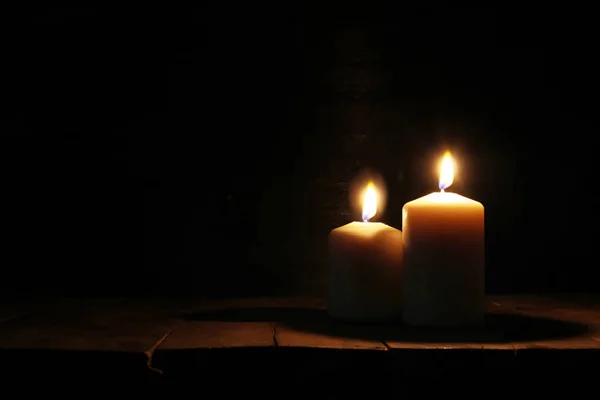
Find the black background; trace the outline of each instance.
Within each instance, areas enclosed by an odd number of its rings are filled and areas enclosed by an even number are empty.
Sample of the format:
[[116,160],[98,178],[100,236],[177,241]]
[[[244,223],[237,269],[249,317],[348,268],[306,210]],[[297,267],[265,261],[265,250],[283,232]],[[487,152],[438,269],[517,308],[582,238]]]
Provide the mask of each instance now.
[[600,284],[595,254],[597,217],[594,190],[597,179],[594,108],[597,86],[592,17],[590,10],[538,9],[351,7],[309,9],[292,2],[284,7],[222,5],[195,9],[157,8],[33,9],[8,12],[3,47],[5,114],[2,120],[0,151],[3,239],[0,284],[4,289],[78,293],[199,293],[211,296],[290,294],[320,295],[326,286],[324,264],[327,232],[353,219],[348,207],[348,184],[364,166],[382,173],[388,185],[388,205],[380,220],[400,228],[402,204],[438,189],[433,166],[447,147],[453,151],[462,169],[452,190],[480,201],[486,206],[486,268],[488,292],[598,291]]

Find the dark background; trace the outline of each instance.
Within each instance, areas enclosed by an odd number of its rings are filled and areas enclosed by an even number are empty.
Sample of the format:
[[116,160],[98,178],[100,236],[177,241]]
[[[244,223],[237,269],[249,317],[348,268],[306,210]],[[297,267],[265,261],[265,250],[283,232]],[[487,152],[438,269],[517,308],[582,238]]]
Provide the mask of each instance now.
[[599,291],[595,246],[597,162],[596,125],[591,113],[598,87],[592,14],[589,10],[539,9],[352,7],[308,9],[293,3],[281,8],[229,5],[190,9],[161,8],[35,9],[6,12],[8,31],[2,50],[5,106],[0,145],[3,240],[0,285],[4,290],[82,293],[199,293],[212,296],[288,294],[321,294],[326,286],[324,258],[328,231],[353,219],[348,206],[348,184],[364,166],[382,173],[388,185],[388,204],[381,220],[400,229],[402,204],[438,189],[433,167],[447,147],[453,151],[462,169],[452,190],[480,201],[486,206],[487,292]]

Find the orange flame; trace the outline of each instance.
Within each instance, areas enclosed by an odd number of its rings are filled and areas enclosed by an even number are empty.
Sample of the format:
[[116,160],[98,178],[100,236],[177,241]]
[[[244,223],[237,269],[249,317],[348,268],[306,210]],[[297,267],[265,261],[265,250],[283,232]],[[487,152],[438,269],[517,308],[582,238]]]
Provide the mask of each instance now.
[[377,197],[374,185],[373,183],[369,183],[365,192],[363,202],[363,206],[362,217],[364,222],[367,222],[376,215],[377,209]]
[[453,160],[449,151],[444,154],[441,164],[440,171],[439,184],[439,188],[442,192],[446,189],[452,185],[454,178],[454,164]]

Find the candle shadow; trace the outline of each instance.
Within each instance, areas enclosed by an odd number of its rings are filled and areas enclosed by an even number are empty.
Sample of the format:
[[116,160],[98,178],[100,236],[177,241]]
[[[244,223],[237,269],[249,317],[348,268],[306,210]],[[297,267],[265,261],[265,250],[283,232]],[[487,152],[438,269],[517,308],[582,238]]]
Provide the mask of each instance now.
[[384,323],[353,323],[336,320],[329,317],[324,309],[285,307],[261,307],[259,308],[233,308],[202,312],[188,313],[181,316],[183,320],[198,321],[250,322],[277,322],[280,328],[340,338],[392,342],[437,343],[503,343],[566,339],[584,335],[592,329],[584,324],[548,318],[526,316],[520,314],[498,313],[487,313],[485,325],[471,328],[426,328],[405,326],[399,321]]

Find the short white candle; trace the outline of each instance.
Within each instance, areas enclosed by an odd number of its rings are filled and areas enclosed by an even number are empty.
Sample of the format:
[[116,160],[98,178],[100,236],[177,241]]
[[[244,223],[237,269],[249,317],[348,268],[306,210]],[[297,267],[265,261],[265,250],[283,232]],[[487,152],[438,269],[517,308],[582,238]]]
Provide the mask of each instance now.
[[405,204],[403,208],[403,221],[402,225],[404,246],[403,303],[403,320],[405,324],[425,326],[454,326],[479,325],[484,322],[485,308],[484,265],[484,206],[478,202],[454,193],[444,192],[454,181],[454,166],[450,153],[446,153],[442,161],[439,186],[441,191],[433,193]]
[[363,222],[353,222],[332,230],[329,236],[329,249],[330,253],[329,268],[327,306],[330,317],[351,321],[379,321],[395,319],[400,317],[402,253],[402,232],[380,222],[368,222],[377,212],[377,194],[374,186],[371,182],[365,190],[363,208]]

